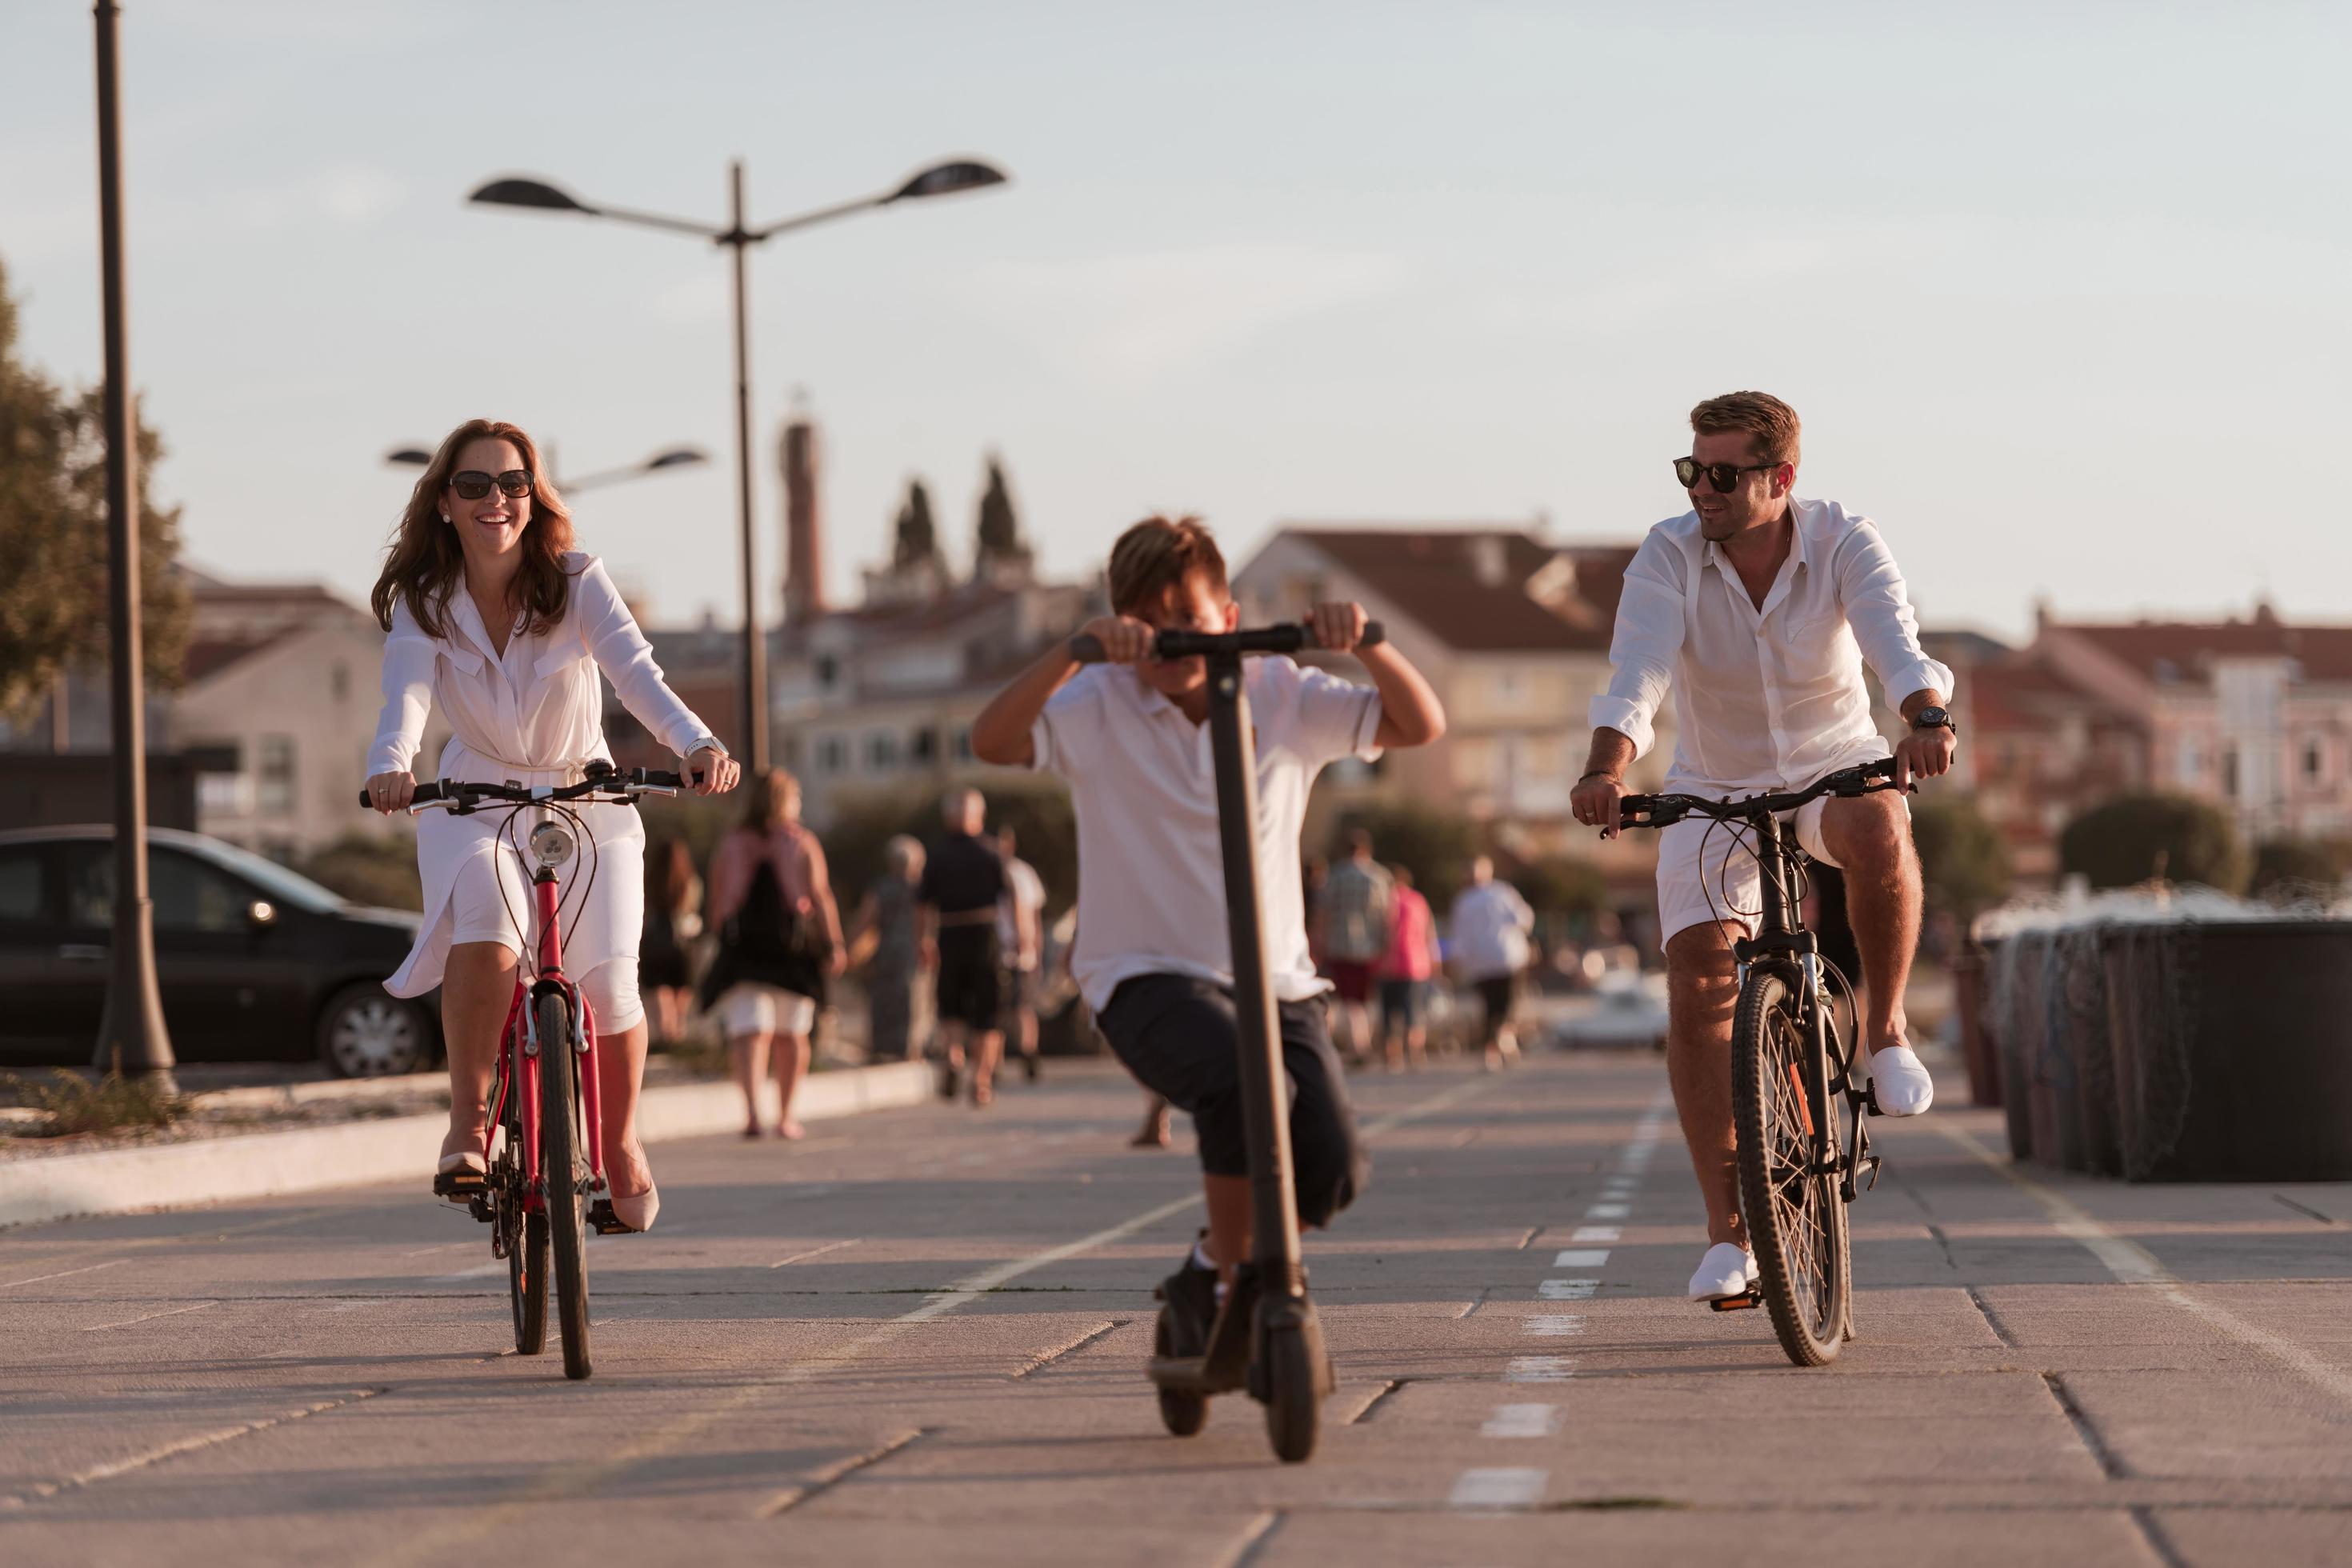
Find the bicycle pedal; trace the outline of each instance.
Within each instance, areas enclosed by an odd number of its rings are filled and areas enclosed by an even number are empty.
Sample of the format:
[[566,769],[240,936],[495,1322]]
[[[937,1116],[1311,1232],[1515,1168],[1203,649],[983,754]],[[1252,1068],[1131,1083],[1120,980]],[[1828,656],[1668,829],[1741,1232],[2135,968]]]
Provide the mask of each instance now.
[[1863,1100],[1867,1114],[1874,1117],[1881,1116],[1885,1114],[1876,1098],[1874,1079],[1868,1083],[1864,1092]]
[[599,1235],[625,1235],[637,1234],[636,1230],[618,1220],[609,1198],[599,1198],[590,1205],[586,1217],[588,1225]]
[[1740,1295],[1709,1300],[1707,1303],[1712,1311],[1724,1312],[1756,1309],[1761,1305],[1760,1298],[1752,1289]]

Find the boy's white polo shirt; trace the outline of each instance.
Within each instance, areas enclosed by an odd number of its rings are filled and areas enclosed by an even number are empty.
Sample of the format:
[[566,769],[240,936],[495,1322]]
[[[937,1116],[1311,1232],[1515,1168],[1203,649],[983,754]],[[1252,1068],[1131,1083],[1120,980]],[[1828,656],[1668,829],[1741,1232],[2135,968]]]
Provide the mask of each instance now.
[[[1049,701],[1032,729],[1034,767],[1061,773],[1070,783],[1078,840],[1079,891],[1072,973],[1091,1007],[1100,1013],[1121,981],[1146,973],[1173,972],[1231,985],[1232,967],[1209,725],[1194,723],[1128,666],[1084,668]],[[1378,691],[1276,655],[1247,660],[1245,680],[1255,739],[1259,816],[1256,834],[1265,955],[1275,995],[1280,1001],[1300,1001],[1328,989],[1308,956],[1300,876],[1299,839],[1310,786],[1326,763],[1350,755],[1374,760],[1381,710]]]

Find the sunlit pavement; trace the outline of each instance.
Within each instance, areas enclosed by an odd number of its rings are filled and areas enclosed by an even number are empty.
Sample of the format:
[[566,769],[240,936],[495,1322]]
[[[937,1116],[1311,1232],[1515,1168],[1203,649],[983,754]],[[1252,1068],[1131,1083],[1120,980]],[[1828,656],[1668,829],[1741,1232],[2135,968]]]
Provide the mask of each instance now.
[[1154,1284],[1199,1224],[1188,1128],[1171,1152],[1129,1150],[1141,1095],[1107,1067],[1066,1068],[983,1112],[937,1106],[840,1122],[798,1145],[709,1140],[656,1150],[666,1205],[656,1233],[593,1245],[596,1376],[567,1384],[556,1355],[513,1356],[503,1278],[480,1228],[414,1186],[0,1233],[0,1562],[449,1563],[473,1561],[1190,1563],[2341,1563],[2352,1552],[2352,1186],[2123,1187],[2008,1166],[1994,1114],[1941,1109],[1917,1123],[1876,1122],[1890,1173],[1854,1210],[1857,1339],[1830,1370],[1789,1367],[1762,1313],[1713,1314],[1677,1299],[1704,1239],[1657,1060],[1644,1053],[1546,1058],[1500,1078],[1452,1068],[1353,1079],[1378,1165],[1371,1191],[1309,1254],[1339,1377],[1311,1464],[1275,1463],[1255,1405],[1224,1398],[1198,1438],[1167,1437],[1144,1376]]

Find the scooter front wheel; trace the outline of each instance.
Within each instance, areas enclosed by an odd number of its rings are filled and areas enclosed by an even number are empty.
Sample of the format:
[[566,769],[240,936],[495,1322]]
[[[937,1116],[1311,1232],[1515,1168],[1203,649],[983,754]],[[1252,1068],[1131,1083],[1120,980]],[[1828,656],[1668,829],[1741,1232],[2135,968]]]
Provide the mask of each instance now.
[[1305,1462],[1315,1451],[1322,1389],[1321,1352],[1316,1339],[1303,1325],[1268,1328],[1260,1342],[1268,1436],[1276,1456],[1286,1463]]
[[[1205,1426],[1209,1400],[1203,1394],[1160,1386],[1157,1391],[1160,1412],[1165,1427],[1171,1435],[1181,1437],[1195,1436]],[[1154,1350],[1156,1357],[1168,1358],[1175,1354],[1168,1309],[1161,1308],[1155,1325]]]

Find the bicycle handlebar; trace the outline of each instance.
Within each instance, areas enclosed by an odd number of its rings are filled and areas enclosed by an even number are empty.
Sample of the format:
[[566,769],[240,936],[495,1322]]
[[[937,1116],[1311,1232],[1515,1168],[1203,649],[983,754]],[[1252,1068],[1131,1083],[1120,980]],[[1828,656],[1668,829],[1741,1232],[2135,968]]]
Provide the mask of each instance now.
[[[1240,630],[1230,634],[1211,634],[1181,629],[1161,630],[1154,637],[1153,657],[1161,660],[1223,654],[1290,654],[1318,646],[1310,624],[1300,623]],[[1104,662],[1105,651],[1098,638],[1086,633],[1070,638],[1070,651],[1079,664]],[[1379,621],[1367,622],[1357,647],[1370,647],[1385,641],[1384,626]]]
[[1895,759],[1890,757],[1832,773],[1802,791],[1753,796],[1735,801],[1716,801],[1690,795],[1623,795],[1619,801],[1620,828],[1667,826],[1694,813],[1723,820],[1740,820],[1760,814],[1776,815],[1799,808],[1825,795],[1851,797],[1894,788]]
[[[407,809],[412,810],[440,804],[463,812],[484,801],[500,801],[521,805],[572,800],[605,794],[625,802],[645,794],[674,795],[688,784],[678,773],[639,768],[597,773],[575,784],[562,786],[532,786],[460,781],[429,781],[416,785]],[[363,787],[358,797],[362,808],[375,809],[371,795]],[[698,769],[691,777],[698,784],[704,775]]]

